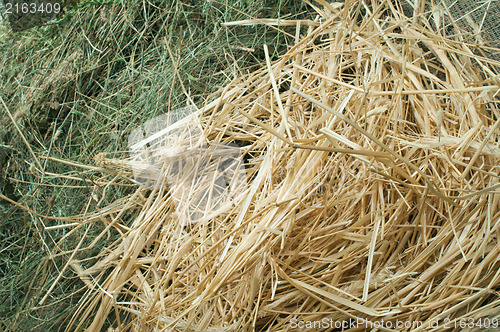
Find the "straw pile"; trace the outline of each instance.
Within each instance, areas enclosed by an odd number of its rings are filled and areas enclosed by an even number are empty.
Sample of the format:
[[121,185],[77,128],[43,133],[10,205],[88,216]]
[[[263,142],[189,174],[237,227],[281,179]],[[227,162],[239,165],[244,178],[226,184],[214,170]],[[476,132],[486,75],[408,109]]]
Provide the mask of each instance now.
[[[102,235],[110,231],[119,232],[122,237],[100,255],[94,265],[72,259],[69,265],[87,285],[89,290],[71,324],[97,331],[107,324],[118,330],[221,331],[281,331],[301,327],[329,330],[343,322],[359,321],[366,325],[349,326],[345,330],[365,330],[369,321],[386,331],[446,330],[457,319],[490,319],[492,325],[500,310],[500,263],[499,259],[500,205],[500,123],[498,62],[480,55],[472,45],[442,36],[427,19],[431,14],[408,19],[393,1],[331,5],[323,1],[317,22],[286,22],[297,25],[297,43],[277,61],[228,85],[215,101],[201,109],[201,124],[209,145],[238,141],[246,153],[248,186],[237,203],[211,219],[188,225],[179,217],[166,184],[147,190],[139,188],[135,194],[85,218],[85,223],[101,221],[107,226]],[[131,163],[125,159],[101,155],[97,159],[103,168],[133,182]],[[134,222],[125,224],[124,213],[138,209]],[[300,23],[310,24],[306,32]]]

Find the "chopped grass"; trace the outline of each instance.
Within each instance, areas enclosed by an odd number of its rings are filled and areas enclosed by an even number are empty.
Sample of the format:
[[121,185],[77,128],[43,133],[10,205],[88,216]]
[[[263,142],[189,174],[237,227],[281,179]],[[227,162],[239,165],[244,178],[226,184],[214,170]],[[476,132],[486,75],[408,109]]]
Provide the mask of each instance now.
[[[120,223],[127,225],[127,221],[134,220],[140,209],[136,195],[148,195],[152,193],[136,191],[133,187],[115,180],[131,175],[125,169],[103,174],[99,168],[93,166],[93,158],[102,152],[106,155],[121,154],[126,148],[128,135],[134,128],[155,116],[193,102],[200,107],[215,99],[217,91],[231,81],[242,88],[241,94],[247,97],[261,94],[260,88],[255,89],[254,80],[262,80],[266,71],[253,71],[258,67],[271,67],[271,62],[276,59],[294,44],[295,26],[277,28],[264,24],[223,26],[223,22],[238,21],[256,22],[258,18],[311,19],[311,7],[300,1],[241,0],[233,1],[183,0],[157,0],[125,3],[118,1],[82,1],[75,7],[69,8],[54,21],[43,27],[17,33],[10,32],[4,21],[0,26],[0,39],[4,45],[0,50],[0,96],[7,106],[0,105],[0,168],[5,170],[0,178],[0,192],[3,198],[0,202],[0,240],[0,330],[10,331],[71,329],[76,324],[71,320],[78,307],[91,299],[92,293],[88,288],[89,280],[75,277],[75,270],[89,268],[111,256],[110,252],[125,232],[119,227],[111,227],[110,220],[94,213],[107,208],[113,210],[104,215],[116,217]],[[342,254],[346,267],[323,262],[325,256],[317,257],[319,263],[309,264],[307,260],[321,250],[308,250],[316,246],[334,245],[344,249],[338,239],[327,239],[332,226],[328,223],[330,219],[317,219],[313,225],[300,216],[296,227],[283,218],[284,230],[294,234],[294,241],[288,241],[287,246],[307,248],[300,254],[300,262],[292,259],[284,264],[279,263],[261,286],[262,296],[267,296],[271,291],[284,299],[281,303],[287,303],[286,299],[292,295],[295,300],[300,298],[293,293],[287,293],[292,286],[301,291],[300,295],[313,294],[298,303],[292,303],[288,314],[296,315],[298,306],[305,318],[318,308],[327,310],[326,301],[319,308],[313,300],[318,295],[329,297],[348,308],[361,309],[370,314],[374,308],[359,305],[351,300],[347,301],[335,294],[326,293],[322,285],[339,279],[344,273],[359,272],[356,266],[349,266],[354,260],[346,260],[352,255],[357,259],[365,258],[359,252],[364,246]],[[343,171],[347,173],[343,196],[338,198],[329,210],[341,215],[368,211],[357,209],[355,205],[338,208],[350,197],[371,192],[355,189],[351,192],[348,186],[353,185],[353,176],[365,169],[364,163],[372,157],[374,152],[366,146],[360,151],[356,145],[362,145],[370,141],[351,134],[354,132],[345,126],[344,136],[326,129],[321,132],[333,146],[332,151],[337,159],[351,165],[356,162],[356,167],[345,167]],[[408,158],[413,158],[409,164],[406,159],[396,160],[398,174],[388,175],[379,170],[378,176],[387,175],[385,182],[380,182],[380,188],[389,184],[403,192],[409,187],[408,198],[416,191],[415,200],[400,220],[401,229],[411,229],[404,224],[423,217],[417,209],[425,210],[429,216],[442,206],[436,195],[440,192],[429,186],[429,191],[420,192],[422,188],[405,167],[413,163],[419,164],[424,159],[415,157],[411,152]],[[360,275],[366,275],[367,280],[372,276],[385,278],[386,270],[376,270],[382,265],[372,258],[381,253],[388,254],[384,247],[377,247],[376,236],[371,237],[372,241],[368,240],[368,231],[372,226],[383,235],[394,240],[392,233],[384,232],[384,226],[397,219],[385,218],[385,212],[393,208],[389,204],[384,208],[366,214],[382,211],[375,226],[361,217],[354,228],[350,219],[334,227],[352,227],[341,234],[347,241],[370,243],[367,264],[361,264]],[[241,108],[240,113],[219,121],[220,127],[214,126],[212,136],[220,138],[218,128],[226,126],[231,119],[235,124],[244,116],[248,118],[238,138],[243,139],[267,137],[292,138],[287,132],[279,132],[274,127],[274,122],[263,116],[268,110],[254,110],[250,106]],[[453,134],[456,127],[447,128],[458,119],[463,129],[469,124],[468,119],[460,119],[454,114],[436,114],[440,127],[435,127],[431,122],[423,120],[407,109],[400,112],[406,116],[403,126],[409,136],[393,145],[399,147],[409,145],[396,152],[401,153],[411,149],[422,149],[422,146],[410,146],[410,140],[422,127],[429,130],[425,133],[440,133],[442,129],[450,129]],[[416,264],[425,269],[438,258],[419,254],[420,243],[435,240],[440,224],[433,229],[424,229],[423,233],[408,231],[396,249],[404,256],[392,255],[391,260],[405,258],[410,263],[414,257],[421,258]],[[314,55],[309,67],[293,68],[302,72],[300,79],[309,75],[312,79],[307,81],[312,87],[303,98],[322,108],[317,99],[324,96],[316,95],[315,85],[310,82],[321,81],[318,75],[322,67],[310,68],[322,63],[321,43],[333,43],[325,34],[322,38],[311,38],[311,45],[302,50],[304,57]],[[489,305],[495,310],[498,306],[497,286],[489,290],[495,293],[488,296],[483,290],[474,294],[476,290],[469,287],[448,311],[455,310],[458,317],[466,312],[459,306],[470,305],[473,311],[483,309]],[[416,51],[415,60],[412,64],[417,63],[443,80],[450,78],[455,79],[452,66],[443,69],[439,60],[429,53],[431,46],[416,45],[411,51]],[[487,169],[477,163],[483,156],[471,154],[469,162],[452,166],[464,169],[463,178],[497,177],[496,168]],[[362,75],[352,61],[353,65],[339,73],[338,79],[345,84],[339,91],[344,92],[346,83],[349,88],[354,86],[363,92]],[[286,96],[291,85],[289,74],[291,70],[282,77],[278,77],[280,83],[271,90],[269,81],[260,81],[260,87],[271,97],[269,106],[278,94]],[[266,246],[276,245],[281,225],[269,227],[254,218],[251,227],[258,226],[252,234],[264,233],[273,241],[261,242]],[[355,280],[355,273],[342,279],[339,288],[351,284],[365,300],[372,285],[367,282],[363,286],[362,279]],[[478,113],[468,113],[472,118],[479,116],[490,124],[499,119],[497,101],[492,102]],[[288,313],[275,311],[275,314],[259,317],[255,315],[253,324],[262,328],[278,328],[278,317]],[[246,281],[257,284],[262,278],[264,270],[255,270],[254,278],[246,280],[244,276],[233,280],[235,287],[230,287],[224,295],[228,298],[239,287],[244,290]],[[358,9],[352,1],[352,8],[359,14],[354,16],[352,27],[365,21],[371,28],[369,6],[360,2]],[[313,130],[296,127],[305,119],[314,117],[312,105],[304,104],[303,113],[296,112],[295,127],[298,133],[311,134]],[[324,283],[307,284],[302,276],[282,282],[288,277],[300,270],[302,263],[306,264],[311,277]],[[438,186],[448,188],[445,196],[453,198],[462,194],[461,182],[444,181]],[[395,126],[371,120],[359,132],[381,127],[378,133],[394,131]],[[121,321],[127,321],[127,312],[119,312],[120,317],[113,317],[113,312],[103,318],[104,329]],[[422,179],[440,177],[439,173],[434,169],[414,166],[415,175],[422,175]],[[401,73],[397,67],[390,73],[397,73],[377,81],[381,85],[390,85],[393,77],[404,77],[407,64],[404,59]],[[421,106],[412,87],[399,99],[400,105],[414,103]],[[82,326],[89,326],[93,319],[93,307],[90,306],[87,313],[84,307],[80,312],[83,321],[76,322]],[[258,154],[267,151],[259,140],[253,153],[254,171],[260,167],[262,160],[258,159]],[[63,225],[71,222],[71,215],[84,216],[90,222],[79,227]],[[333,188],[312,183],[309,193],[313,197]],[[410,264],[406,289],[414,295],[411,287],[420,279],[412,279],[416,269]],[[190,275],[178,275],[170,286],[180,287],[189,284],[182,279],[192,280]],[[478,57],[475,61],[483,61],[482,68],[485,72],[496,71],[498,66]],[[243,312],[239,306],[233,311],[235,324],[239,324],[236,318],[251,314],[250,310]],[[278,151],[284,158],[276,158],[278,163],[287,161],[291,150],[282,149]],[[428,196],[438,202],[431,209],[423,204]],[[456,141],[442,139],[438,136],[439,145],[458,145]],[[311,232],[320,233],[318,226],[324,227],[325,231],[308,243]],[[189,306],[189,298],[183,298],[184,302],[178,301],[176,305],[181,309]],[[486,195],[483,182],[472,195]],[[246,102],[233,94],[230,101],[244,106]],[[460,272],[452,275],[462,278],[461,263],[449,268]],[[418,141],[431,151],[436,141]],[[352,155],[346,154],[346,147],[338,147],[340,143],[358,151]],[[483,277],[483,266],[468,264],[476,268],[477,276]],[[477,147],[482,143],[474,141],[470,146],[463,146],[464,151]],[[392,300],[380,291],[376,295],[385,302]],[[175,325],[168,317],[162,317],[164,326]],[[436,160],[437,166],[451,158],[443,153],[443,158]],[[397,207],[403,211],[408,203],[399,199]],[[212,248],[199,255],[204,259],[210,257]],[[421,108],[422,113],[433,115],[432,108]],[[460,89],[441,93],[451,94],[458,93],[468,94]],[[271,168],[268,163],[268,173],[272,174],[281,168],[275,167]],[[442,273],[453,287],[451,277],[443,269]],[[207,303],[215,299],[203,290]],[[228,112],[233,105],[222,105],[222,112]],[[443,225],[450,228],[461,226],[443,221]],[[283,111],[278,104],[275,109],[283,119]],[[219,109],[207,108],[220,118]],[[329,82],[320,82],[320,88],[330,87]],[[240,270],[229,264],[224,265],[236,271],[236,277]],[[77,163],[84,166],[84,172],[74,167]],[[437,87],[430,84],[425,87],[429,92]],[[357,26],[360,37],[367,32]],[[13,117],[19,128],[15,127],[7,114]],[[401,27],[394,26],[394,33],[401,33]],[[352,44],[339,49],[352,51]],[[354,105],[362,105],[359,94],[353,100],[360,101]],[[302,205],[290,210],[296,215]],[[439,284],[432,279],[428,289]],[[430,295],[438,298],[437,303],[442,293],[437,292]],[[495,76],[486,84],[497,84]],[[246,231],[237,224],[236,233]],[[104,280],[109,276],[104,272],[98,276]],[[362,207],[366,208],[368,199],[361,201]],[[355,114],[365,121],[368,115]],[[380,151],[376,151],[382,161],[386,161]],[[203,319],[203,324],[208,325],[208,314]],[[363,61],[365,54],[359,53],[359,61]],[[388,96],[386,91],[380,90],[381,96]],[[205,238],[200,229],[195,234]],[[253,298],[249,296],[248,305],[253,304]],[[274,273],[281,278],[279,286]],[[276,307],[267,305],[270,313]],[[466,89],[482,89],[472,85]],[[385,202],[381,196],[380,205],[384,207]],[[328,151],[310,152],[319,155]],[[315,143],[316,137],[305,141]],[[472,82],[481,82],[481,78],[477,77]],[[135,208],[127,208],[126,204],[131,203]],[[424,310],[419,309],[418,315],[424,315]],[[459,257],[459,251],[449,251]],[[304,151],[312,150],[310,146],[305,146]],[[421,204],[417,202],[419,197],[424,197]],[[473,141],[473,136],[466,136],[467,140]],[[233,298],[239,299],[241,294],[250,294],[243,292]],[[447,48],[453,49],[456,45],[452,43]],[[335,171],[339,167],[329,163]],[[464,203],[464,211],[471,206]],[[415,182],[411,184],[404,182],[409,179]],[[246,256],[251,251],[242,249]],[[323,163],[320,172],[326,172]],[[269,51],[265,53],[265,45],[269,46]],[[473,198],[465,196],[463,202]],[[397,178],[402,174],[406,175],[404,179]],[[258,73],[248,76],[244,75],[251,72]],[[173,260],[172,266],[181,262]],[[421,282],[415,289],[423,288]],[[454,57],[453,64],[460,63]],[[335,247],[335,253],[343,251]],[[282,204],[291,204],[289,199]],[[260,262],[250,267],[259,267]],[[78,261],[78,265],[67,262]],[[254,245],[250,238],[245,240]],[[459,51],[460,57],[466,51]],[[451,109],[457,105],[448,104]],[[236,257],[233,250],[230,257]],[[178,270],[172,268],[172,275]],[[220,317],[222,324],[226,317]],[[380,146],[385,146],[370,138]],[[284,175],[276,174],[276,179]],[[396,295],[394,302],[400,301]],[[307,187],[302,185],[300,192]],[[435,218],[440,222],[441,215]],[[472,239],[468,244],[475,244]],[[286,250],[287,255],[293,250]],[[133,292],[132,288],[124,290]],[[246,131],[245,126],[252,129]],[[241,81],[234,80],[241,77]]]

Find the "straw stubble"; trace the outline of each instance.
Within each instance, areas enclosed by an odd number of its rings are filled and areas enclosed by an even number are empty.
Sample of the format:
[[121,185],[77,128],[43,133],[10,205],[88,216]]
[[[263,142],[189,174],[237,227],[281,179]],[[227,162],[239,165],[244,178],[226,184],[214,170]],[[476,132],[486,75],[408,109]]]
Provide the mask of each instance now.
[[[186,227],[179,218],[166,185],[161,185],[122,209],[140,208],[137,218],[94,267],[84,270],[76,261],[69,264],[89,287],[89,296],[71,323],[78,326],[91,319],[91,328],[98,331],[108,317],[114,317],[113,326],[120,330],[239,331],[246,330],[286,331],[292,328],[291,321],[353,320],[422,322],[424,331],[434,320],[494,317],[500,308],[497,292],[500,286],[498,237],[500,222],[498,100],[498,61],[473,55],[474,45],[449,39],[433,29],[424,15],[413,21],[387,1],[373,6],[351,2],[318,10],[322,16],[290,50],[277,61],[231,83],[215,101],[201,109],[201,121],[210,144],[220,144],[234,140],[248,142],[247,187],[243,201],[210,220]],[[127,169],[127,162],[100,158],[107,168]],[[386,330],[412,330],[385,326]]]

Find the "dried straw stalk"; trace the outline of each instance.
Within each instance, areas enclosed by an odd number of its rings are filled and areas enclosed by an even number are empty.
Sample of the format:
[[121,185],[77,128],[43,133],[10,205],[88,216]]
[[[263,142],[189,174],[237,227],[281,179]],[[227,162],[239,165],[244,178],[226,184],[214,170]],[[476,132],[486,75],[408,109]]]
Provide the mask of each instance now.
[[[318,9],[321,17],[282,59],[231,83],[216,100],[202,109],[202,123],[210,144],[237,140],[249,142],[248,188],[242,202],[206,222],[183,227],[165,184],[145,196],[142,188],[128,200],[101,212],[100,219],[110,220],[106,231],[114,227],[123,235],[92,267],[84,269],[77,260],[69,264],[89,287],[87,297],[71,324],[81,326],[90,320],[89,330],[98,331],[107,319],[118,330],[225,331],[284,331],[292,328],[291,319],[311,321],[327,318],[336,321],[352,319],[421,322],[424,326],[381,330],[428,330],[434,320],[494,317],[500,312],[500,267],[499,252],[500,218],[499,75],[499,62],[476,55],[473,45],[446,38],[435,31],[425,17],[407,18],[392,0],[369,3],[348,1],[341,7]],[[127,161],[99,158],[104,167],[130,171]],[[120,217],[126,210],[139,207],[140,212],[132,224],[122,225]],[[96,222],[98,215],[91,215],[85,222]]]

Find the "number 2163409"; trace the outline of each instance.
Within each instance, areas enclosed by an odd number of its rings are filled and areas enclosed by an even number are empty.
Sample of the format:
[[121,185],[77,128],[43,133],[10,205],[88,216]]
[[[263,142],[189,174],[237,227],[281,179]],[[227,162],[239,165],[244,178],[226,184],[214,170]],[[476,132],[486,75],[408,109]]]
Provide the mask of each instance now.
[[31,14],[52,13],[57,14],[61,11],[61,7],[60,3],[53,3],[49,2],[45,3],[43,2],[39,3],[29,2],[19,2],[13,3],[7,2],[5,5],[5,14]]
[[481,318],[477,319],[471,318],[449,319],[447,318],[443,320],[444,328],[475,328],[488,329],[492,328],[497,329],[500,325],[500,321],[495,318],[489,319],[491,318]]

